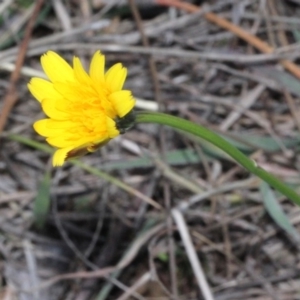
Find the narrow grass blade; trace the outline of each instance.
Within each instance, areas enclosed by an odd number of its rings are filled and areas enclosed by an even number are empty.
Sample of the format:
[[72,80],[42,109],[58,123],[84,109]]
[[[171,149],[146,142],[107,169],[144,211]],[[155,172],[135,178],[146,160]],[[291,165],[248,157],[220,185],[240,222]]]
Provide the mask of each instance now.
[[[103,171],[87,165],[76,159],[69,160],[69,162],[83,169],[91,174],[93,174],[109,182],[122,189],[130,194],[135,196],[148,203],[154,207],[158,209],[162,209],[162,206],[156,202],[152,199],[118,179],[104,172]],[[9,139],[14,140],[32,147],[43,151],[49,153],[53,153],[54,149],[44,144],[30,139],[20,135],[12,134],[7,136]]]
[[278,179],[263,169],[258,166],[252,159],[250,159],[235,147],[226,141],[226,140],[210,130],[204,127],[184,119],[173,116],[166,114],[154,112],[140,112],[137,114],[136,121],[138,123],[155,123],[164,125],[187,132],[194,135],[204,139],[225,152],[228,155],[247,170],[253,174],[257,176],[266,182],[284,195],[291,200],[300,206],[300,197],[295,191]]
[[38,187],[38,190],[37,195],[34,200],[34,206],[33,211],[34,217],[34,221],[37,228],[42,229],[44,226],[50,207],[50,200],[51,202],[50,194],[50,190],[51,178],[50,173],[51,172],[47,171],[44,176]]
[[269,186],[269,185],[264,182],[263,181],[260,187],[260,188],[263,198],[263,202],[266,210],[271,217],[280,228],[281,228],[299,244],[300,242],[300,236],[298,232],[293,226],[290,222],[287,216],[283,210],[275,195]]

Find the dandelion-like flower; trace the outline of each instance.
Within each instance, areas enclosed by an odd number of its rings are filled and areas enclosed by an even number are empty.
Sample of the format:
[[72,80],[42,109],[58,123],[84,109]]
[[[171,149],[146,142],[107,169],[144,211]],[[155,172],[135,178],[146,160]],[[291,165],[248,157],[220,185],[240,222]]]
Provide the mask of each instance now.
[[105,57],[98,50],[94,55],[90,64],[89,73],[85,71],[78,57],[73,57],[73,68],[61,57],[53,51],[49,51],[41,57],[41,65],[49,80],[35,77],[29,82],[28,87],[33,96],[40,102],[43,110],[48,118],[37,121],[33,126],[37,133],[46,138],[46,141],[52,146],[58,148],[54,154],[53,159],[53,166],[61,166],[69,158],[79,156],[89,152],[93,152],[113,138],[117,136],[125,130],[121,124],[127,119],[134,106],[135,102],[134,98],[129,90],[122,90],[127,74],[127,69],[123,67],[121,63],[114,64],[106,73],[104,69],[105,65]]

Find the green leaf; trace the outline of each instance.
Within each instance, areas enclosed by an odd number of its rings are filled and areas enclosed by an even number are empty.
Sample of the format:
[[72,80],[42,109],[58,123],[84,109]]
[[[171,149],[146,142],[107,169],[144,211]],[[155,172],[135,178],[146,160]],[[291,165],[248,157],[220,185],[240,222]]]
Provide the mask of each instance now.
[[[227,141],[241,151],[246,154],[251,154],[256,150],[260,149],[264,150],[268,152],[276,152],[281,150],[281,145],[273,137],[265,136],[260,136],[251,134],[239,133],[230,133],[230,136],[220,133],[219,135]],[[225,153],[221,151],[218,148],[207,142],[203,139],[198,137],[187,134],[181,131],[183,133],[189,136],[193,140],[201,144],[205,153],[209,154],[210,156],[225,159],[229,157],[223,154]],[[287,148],[296,147],[300,142],[300,135],[292,138],[286,138],[280,139],[280,143]]]
[[[260,74],[264,76],[265,77],[270,78],[277,82],[278,84],[278,88],[283,88],[290,92],[299,97],[300,95],[300,88],[299,79],[290,74],[285,71],[279,70],[274,67],[262,66],[264,67],[255,67],[254,70],[256,70],[258,74]],[[254,74],[255,75],[256,71]]]
[[165,252],[160,252],[157,254],[157,258],[161,261],[165,263],[168,262],[169,258],[168,254]]
[[[84,170],[105,180],[127,192],[138,197],[144,201],[150,204],[158,209],[162,209],[161,205],[151,199],[144,194],[132,188],[128,185],[115,177],[108,174],[96,168],[87,165],[76,159],[73,159],[68,162],[75,165]],[[6,136],[12,140],[22,143],[29,146],[43,151],[47,153],[53,153],[54,149],[42,143],[34,141],[33,140],[23,136],[15,134],[10,134]]]
[[90,211],[90,208],[91,210],[93,200],[89,197],[85,196],[81,196],[81,197],[76,198],[74,203],[75,209],[75,211],[86,212]]
[[51,172],[47,171],[44,176],[43,180],[39,184],[36,198],[34,200],[34,207],[33,209],[35,224],[37,228],[42,229],[44,226],[50,206],[50,188],[51,178],[50,173]]
[[[164,158],[169,166],[170,165],[177,166],[191,164],[198,163],[202,160],[194,149],[185,148],[187,149],[169,151],[165,154]],[[138,168],[143,168],[152,167],[155,165],[154,160],[144,155],[143,157],[118,161],[112,161],[102,164],[101,169],[106,171],[111,170],[118,170]],[[164,159],[161,156],[160,159]]]
[[296,30],[292,30],[292,33],[294,38],[297,44],[298,43],[300,42],[300,31],[295,29]]
[[[261,149],[270,152],[275,152],[281,150],[281,145],[273,137],[265,136],[261,136],[245,133],[232,133],[230,137],[223,136],[227,141],[231,143],[242,151],[249,152],[257,149]],[[296,146],[300,141],[300,136],[296,136],[298,137],[280,139],[280,141],[285,147],[290,148]]]
[[28,8],[35,3],[34,2],[33,0],[32,0],[17,0],[17,4],[21,6],[23,8]]
[[136,123],[155,123],[168,126],[192,134],[196,136],[204,139],[209,142],[223,151],[237,162],[247,170],[253,174],[257,176],[266,182],[284,195],[291,200],[300,206],[300,197],[295,191],[278,179],[263,169],[258,166],[254,161],[246,156],[239,150],[223,138],[218,135],[212,131],[204,127],[197,124],[184,119],[173,116],[166,114],[154,112],[138,112],[136,118]]
[[298,243],[300,243],[300,236],[298,232],[293,226],[286,215],[281,206],[275,195],[269,186],[269,185],[264,182],[263,181],[260,187],[260,188],[263,198],[263,202],[267,212],[280,228],[281,228]]

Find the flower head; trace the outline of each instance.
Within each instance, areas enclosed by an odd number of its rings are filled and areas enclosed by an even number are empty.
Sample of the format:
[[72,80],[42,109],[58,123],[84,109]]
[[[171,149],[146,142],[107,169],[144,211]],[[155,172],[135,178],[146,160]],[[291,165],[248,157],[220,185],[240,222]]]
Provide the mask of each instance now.
[[119,135],[122,131],[118,125],[120,120],[125,119],[134,107],[135,101],[129,90],[122,90],[127,74],[127,69],[123,67],[121,63],[114,64],[106,73],[104,69],[105,65],[105,57],[98,50],[94,55],[90,64],[89,73],[85,71],[78,57],[73,57],[73,68],[64,59],[54,52],[49,51],[41,57],[41,65],[49,80],[33,77],[29,83],[28,87],[33,96],[40,102],[43,110],[48,118],[40,120],[34,123],[33,127],[40,135],[46,137],[46,141],[52,146],[58,148],[54,154],[53,161],[53,166],[60,166],[69,158],[85,154],[96,150],[111,139]]

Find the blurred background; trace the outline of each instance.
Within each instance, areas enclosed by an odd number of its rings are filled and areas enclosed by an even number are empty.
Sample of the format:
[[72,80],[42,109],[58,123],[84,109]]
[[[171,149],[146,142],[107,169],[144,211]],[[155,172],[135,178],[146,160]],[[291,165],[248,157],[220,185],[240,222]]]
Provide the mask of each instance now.
[[300,68],[300,0],[210,0],[204,1],[114,0],[54,0],[50,1],[2,0],[0,4],[0,220],[0,299],[45,300],[165,299],[268,300],[287,300],[300,299],[300,260],[299,207],[247,172],[221,151],[203,140],[158,125],[140,124],[96,152],[81,158],[79,164],[67,163],[61,168],[52,168],[50,151],[43,139],[33,131],[32,123],[44,117],[40,105],[28,92],[27,84],[31,77],[44,77],[40,64],[40,55],[53,49],[70,62],[76,54],[87,68],[94,51],[101,50],[106,56],[106,68],[119,61],[129,69],[126,84],[137,100],[136,110],[161,111],[193,121],[215,131],[251,158],[259,165],[298,191],[300,186],[298,153],[300,138]]

